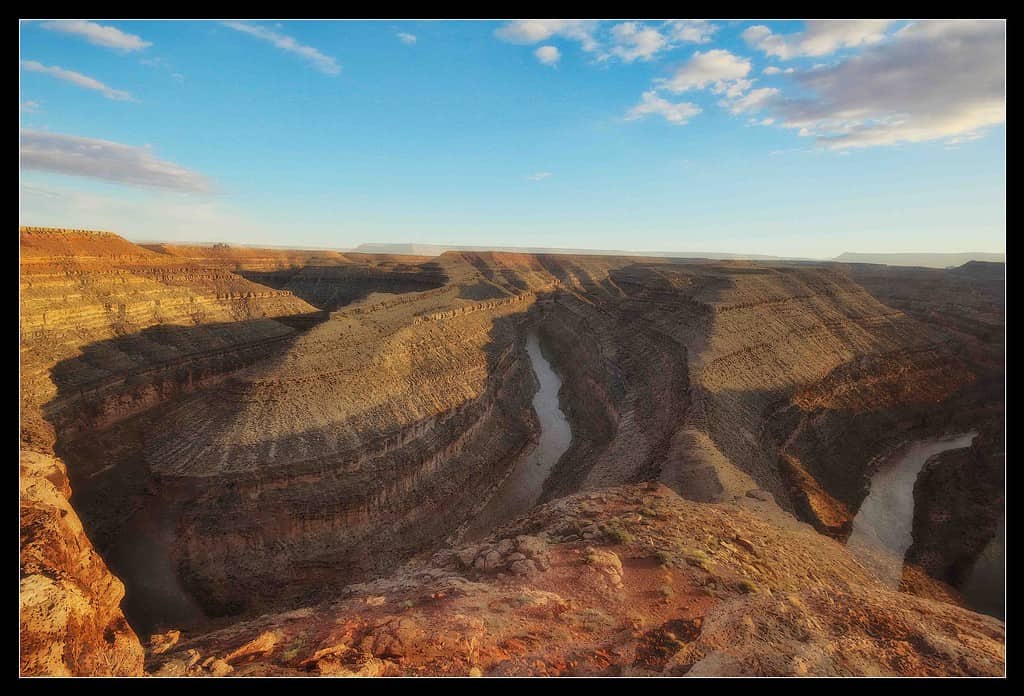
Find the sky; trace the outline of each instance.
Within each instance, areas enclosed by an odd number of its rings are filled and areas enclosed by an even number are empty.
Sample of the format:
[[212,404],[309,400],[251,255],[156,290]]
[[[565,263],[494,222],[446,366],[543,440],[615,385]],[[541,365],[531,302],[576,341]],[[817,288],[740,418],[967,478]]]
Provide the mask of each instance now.
[[343,248],[369,243],[517,246],[754,254],[827,258],[846,252],[1005,252],[1005,22],[789,21],[319,21],[83,21],[23,21],[20,26],[20,224],[112,230],[130,239]]

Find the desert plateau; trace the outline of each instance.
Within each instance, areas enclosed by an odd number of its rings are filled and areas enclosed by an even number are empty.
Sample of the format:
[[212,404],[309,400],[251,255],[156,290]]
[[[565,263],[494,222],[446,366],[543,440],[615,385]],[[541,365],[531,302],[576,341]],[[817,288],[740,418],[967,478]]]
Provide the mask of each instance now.
[[[437,258],[136,244],[108,232],[22,228],[22,669],[49,674],[573,674],[999,674],[1003,668],[1003,622],[972,610],[994,600],[965,594],[966,581],[1002,523],[1002,264],[974,262],[947,270],[448,251]],[[932,450],[903,511],[910,547],[847,543],[876,472],[894,464],[908,445],[968,431],[975,434]],[[540,363],[561,382],[547,387],[548,408],[534,409]],[[548,475],[514,480],[523,459]],[[538,445],[562,420],[555,444]],[[893,553],[899,578],[882,572]]]

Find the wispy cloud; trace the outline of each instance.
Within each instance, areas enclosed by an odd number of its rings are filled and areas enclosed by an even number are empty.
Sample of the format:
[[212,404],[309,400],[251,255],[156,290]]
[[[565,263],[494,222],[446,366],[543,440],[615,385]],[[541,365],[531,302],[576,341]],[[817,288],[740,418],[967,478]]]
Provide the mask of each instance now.
[[702,44],[710,42],[719,27],[705,20],[678,20],[666,22],[666,28],[673,41]]
[[83,74],[56,66],[46,66],[36,61],[26,60],[21,62],[21,66],[24,70],[48,75],[83,88],[99,92],[108,99],[122,101],[135,101],[131,94],[125,91],[114,89],[96,79]]
[[759,110],[777,99],[780,93],[779,89],[773,88],[758,88],[749,91],[724,104],[735,114]]
[[537,48],[534,52],[534,54],[538,61],[546,65],[554,66],[559,62],[561,55],[559,49],[554,46],[546,45]]
[[687,102],[673,103],[659,96],[656,91],[652,90],[642,94],[641,102],[631,108],[625,116],[626,120],[638,120],[649,115],[660,115],[667,121],[675,125],[685,125],[692,117],[701,113],[701,108],[695,104]]
[[410,33],[402,32],[398,32],[397,36],[400,41],[405,44],[410,45],[416,44],[417,40],[416,36]]
[[20,141],[20,163],[22,168],[95,178],[136,186],[151,187],[191,193],[208,193],[214,190],[212,182],[199,173],[156,157],[148,147],[137,147],[109,141],[75,136],[35,131],[22,131]]
[[21,102],[19,106],[19,110],[23,112],[30,113],[38,113],[40,108],[39,102],[28,100],[30,101]]
[[300,56],[312,64],[314,68],[327,75],[337,75],[341,73],[341,68],[336,59],[323,53],[317,49],[300,43],[292,37],[271,30],[261,26],[240,22],[224,22],[225,26],[267,42],[279,49]]
[[833,53],[839,49],[876,43],[885,39],[885,31],[892,22],[869,20],[807,21],[805,31],[785,35],[775,34],[767,26],[758,25],[747,28],[742,35],[747,44],[768,54],[784,60],[800,56],[821,56]]
[[543,171],[537,172],[527,176],[526,179],[533,181],[541,181],[554,175],[550,172]]
[[110,48],[124,52],[130,52],[142,50],[152,45],[138,36],[124,32],[114,27],[102,25],[93,22],[78,20],[61,20],[44,22],[40,25],[45,29],[78,36],[95,45]]

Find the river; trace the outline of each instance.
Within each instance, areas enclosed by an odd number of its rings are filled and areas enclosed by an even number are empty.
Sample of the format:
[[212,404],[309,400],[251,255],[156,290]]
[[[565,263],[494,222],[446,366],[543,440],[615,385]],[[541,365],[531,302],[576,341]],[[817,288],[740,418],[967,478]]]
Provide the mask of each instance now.
[[530,451],[519,458],[512,471],[483,508],[470,523],[463,535],[463,540],[470,541],[484,537],[497,526],[526,512],[536,504],[542,495],[544,484],[553,467],[568,448],[572,438],[571,427],[559,404],[558,394],[562,381],[542,352],[536,331],[529,331],[526,341],[526,350],[539,383],[539,388],[533,399],[533,404],[540,426],[540,435],[537,445]]
[[[872,478],[870,490],[853,522],[853,529],[847,544],[852,551],[875,569],[889,586],[898,589],[902,576],[904,556],[911,544],[914,509],[914,484],[928,458],[944,451],[969,447],[977,432],[973,432],[916,442],[907,447],[892,461],[881,468]],[[1003,583],[1005,526],[1001,525],[996,535],[980,556],[962,590],[970,605],[975,609],[1001,618],[1003,613]]]

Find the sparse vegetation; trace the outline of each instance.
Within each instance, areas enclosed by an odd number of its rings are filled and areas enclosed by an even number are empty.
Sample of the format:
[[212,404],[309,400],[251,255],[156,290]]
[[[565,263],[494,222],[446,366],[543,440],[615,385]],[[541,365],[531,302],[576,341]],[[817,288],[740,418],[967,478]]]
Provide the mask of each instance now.
[[621,545],[627,545],[633,543],[634,539],[632,534],[620,520],[614,520],[600,525],[601,531],[605,538],[613,543]]

